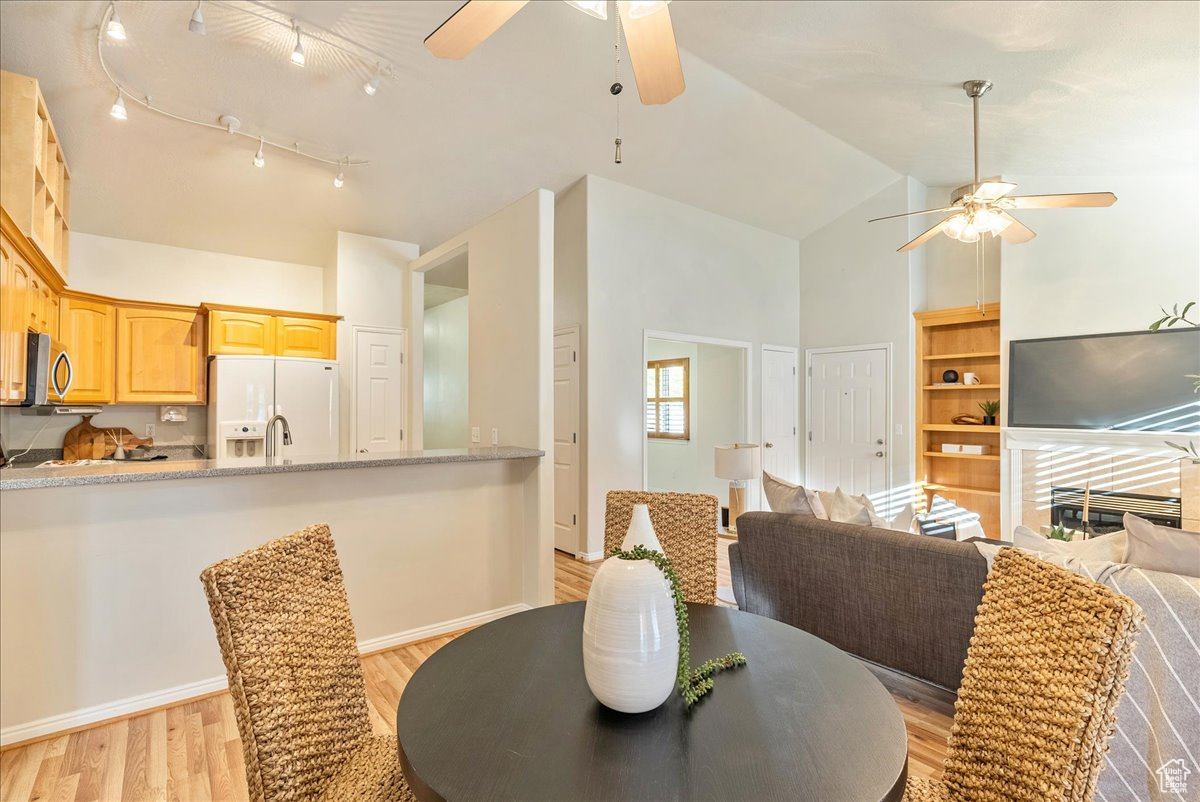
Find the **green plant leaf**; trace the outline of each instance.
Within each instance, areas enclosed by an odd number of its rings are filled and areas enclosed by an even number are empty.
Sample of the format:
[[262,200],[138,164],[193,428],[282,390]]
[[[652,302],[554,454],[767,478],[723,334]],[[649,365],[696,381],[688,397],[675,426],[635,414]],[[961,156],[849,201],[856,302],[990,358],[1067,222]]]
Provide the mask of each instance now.
[[1186,318],[1189,311],[1197,302],[1193,301],[1187,303],[1184,308],[1180,315],[1181,318]]
[[1164,317],[1157,320],[1150,325],[1149,329],[1152,333],[1158,331],[1162,324],[1169,318]]

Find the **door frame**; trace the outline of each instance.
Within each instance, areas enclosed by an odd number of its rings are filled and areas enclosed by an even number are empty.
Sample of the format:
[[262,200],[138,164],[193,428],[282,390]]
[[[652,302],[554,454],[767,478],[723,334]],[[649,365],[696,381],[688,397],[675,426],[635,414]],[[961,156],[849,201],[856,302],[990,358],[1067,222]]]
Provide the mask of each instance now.
[[[743,372],[745,415],[743,435],[743,442],[752,442],[755,420],[752,402],[753,392],[753,342],[725,339],[667,331],[643,329],[642,356],[638,378],[639,395],[638,400],[639,419],[642,423],[641,453],[642,457],[642,479],[641,486],[644,491],[648,488],[648,440],[644,428],[646,396],[646,364],[648,360],[648,340],[655,339],[738,348],[744,350]],[[718,497],[718,508],[722,500]]]
[[[587,538],[586,494],[587,490],[583,460],[586,428],[582,413],[583,349],[581,325],[576,323],[554,328],[552,334],[552,342],[559,334],[574,334],[577,354],[575,392],[576,417],[578,424],[578,440],[576,444],[577,492],[576,549],[571,553],[578,559],[585,560],[590,556],[585,553]],[[552,550],[558,549],[552,542]],[[554,458],[552,453],[551,464]]]
[[811,431],[811,380],[812,356],[817,354],[844,353],[877,350],[884,350],[886,367],[885,386],[885,497],[890,499],[893,485],[892,450],[894,433],[893,420],[893,344],[889,342],[858,345],[811,348],[805,348],[805,412],[804,419],[805,439],[804,478],[806,486],[810,477],[811,450],[807,444],[812,442],[809,438]]
[[[798,404],[800,398],[799,375],[799,348],[794,346],[778,345],[763,343],[760,348],[760,366],[765,359],[765,352],[769,351],[789,353],[794,356],[796,370],[793,377],[794,398]],[[759,418],[760,422],[765,421],[765,402],[766,394],[763,387],[765,368],[760,371],[760,395]],[[798,409],[793,408],[793,416],[798,431],[800,425]],[[797,450],[801,442],[797,430],[796,437]],[[760,439],[764,438],[760,429]],[[797,453],[797,464],[799,468],[799,459]]]
[[358,375],[359,371],[357,359],[359,333],[399,334],[401,338],[402,358],[403,367],[401,371],[401,379],[403,383],[400,398],[404,399],[405,407],[402,423],[402,438],[406,451],[411,448],[412,417],[411,401],[408,388],[410,384],[408,375],[409,351],[409,343],[408,330],[404,328],[353,324],[351,328],[351,375],[349,393],[350,419],[348,448],[351,454],[357,453],[357,413]]

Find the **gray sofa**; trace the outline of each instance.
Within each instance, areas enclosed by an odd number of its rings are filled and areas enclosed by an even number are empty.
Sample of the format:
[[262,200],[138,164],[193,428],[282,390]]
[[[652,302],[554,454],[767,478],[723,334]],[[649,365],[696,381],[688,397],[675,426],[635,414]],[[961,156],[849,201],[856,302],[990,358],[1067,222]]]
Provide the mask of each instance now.
[[953,691],[957,691],[987,571],[987,562],[970,543],[828,521],[808,516],[753,511],[737,518],[738,542],[728,548],[734,594],[740,609],[781,621],[809,632],[858,657]]

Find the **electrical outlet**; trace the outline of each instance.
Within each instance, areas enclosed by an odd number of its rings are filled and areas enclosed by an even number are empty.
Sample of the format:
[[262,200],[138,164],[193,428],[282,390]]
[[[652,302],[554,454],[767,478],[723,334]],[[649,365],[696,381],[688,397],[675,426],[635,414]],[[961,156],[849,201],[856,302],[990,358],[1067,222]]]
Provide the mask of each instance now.
[[145,426],[145,437],[149,438],[153,438],[155,435],[156,426],[152,423],[147,423]]
[[471,427],[471,443],[477,444],[481,442],[481,432],[479,427]]
[[499,441],[497,428],[493,428],[491,432],[491,442],[492,446],[497,446]]

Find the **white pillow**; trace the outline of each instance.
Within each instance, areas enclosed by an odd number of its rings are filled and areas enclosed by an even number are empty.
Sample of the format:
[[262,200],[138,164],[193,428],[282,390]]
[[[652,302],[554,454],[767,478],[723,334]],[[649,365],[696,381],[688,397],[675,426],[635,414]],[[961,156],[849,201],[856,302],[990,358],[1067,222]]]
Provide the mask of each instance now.
[[898,531],[911,532],[915,516],[914,506],[910,502],[896,514],[886,527]]
[[1130,513],[1125,513],[1124,522],[1128,536],[1122,561],[1145,569],[1180,574],[1193,577],[1200,577],[1200,533],[1158,525]]
[[1029,528],[1019,525],[1014,531],[1013,542],[1017,548],[1039,554],[1075,559],[1088,562],[1099,561],[1118,563],[1126,562],[1127,537],[1125,532],[1115,532],[1084,540],[1074,541],[1062,541],[1049,539]]
[[832,495],[832,505],[827,510],[831,521],[883,528],[889,528],[888,522],[877,515],[871,502],[865,495],[851,496],[838,487]]
[[807,515],[822,519],[828,519],[828,515],[817,493],[804,487],[787,482],[764,471],[762,481],[769,508],[774,512]]

